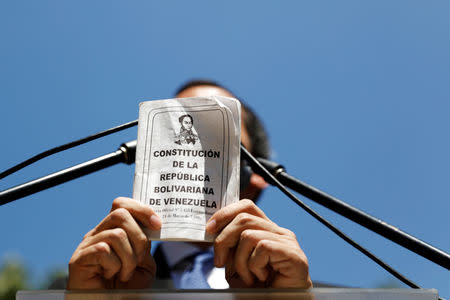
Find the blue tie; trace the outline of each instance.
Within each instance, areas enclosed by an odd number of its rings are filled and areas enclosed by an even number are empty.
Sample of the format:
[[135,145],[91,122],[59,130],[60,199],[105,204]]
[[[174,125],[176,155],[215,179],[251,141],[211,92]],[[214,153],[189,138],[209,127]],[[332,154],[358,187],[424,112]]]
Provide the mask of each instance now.
[[210,287],[207,281],[206,274],[213,268],[213,263],[214,255],[212,251],[206,252],[200,252],[196,255],[193,258],[192,264],[185,270],[181,276],[178,288],[183,289],[209,289]]

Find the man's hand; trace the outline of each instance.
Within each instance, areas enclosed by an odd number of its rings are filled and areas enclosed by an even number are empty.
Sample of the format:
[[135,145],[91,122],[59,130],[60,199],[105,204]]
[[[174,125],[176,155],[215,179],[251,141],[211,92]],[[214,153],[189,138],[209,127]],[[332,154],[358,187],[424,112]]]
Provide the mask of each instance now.
[[218,211],[211,217],[207,224],[207,231],[212,234],[219,234],[214,242],[215,258],[214,262],[217,267],[226,267],[226,274],[230,287],[257,287],[292,288],[311,288],[312,284],[308,271],[308,261],[297,241],[294,233],[273,223],[251,200],[242,200]]
[[150,229],[157,230],[161,228],[161,220],[150,207],[128,198],[116,198],[113,203],[110,213],[93,229],[87,233],[75,251],[69,263],[69,277],[66,289],[96,289],[119,288],[123,289],[132,288],[150,288],[156,271],[156,265],[150,253],[150,242],[139,225],[145,226]]

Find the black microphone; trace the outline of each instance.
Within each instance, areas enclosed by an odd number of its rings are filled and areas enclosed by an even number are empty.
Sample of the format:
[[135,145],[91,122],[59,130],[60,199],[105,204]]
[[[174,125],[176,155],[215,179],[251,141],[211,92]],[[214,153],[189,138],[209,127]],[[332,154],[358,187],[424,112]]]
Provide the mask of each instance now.
[[282,184],[287,187],[323,206],[384,237],[449,270],[450,270],[450,255],[443,251],[413,236],[406,233],[398,228],[368,214],[316,188],[301,181],[285,172],[285,168],[281,165],[266,159],[257,158],[257,163],[248,157],[247,151],[241,147],[241,154],[248,162],[254,172],[262,176],[270,184],[274,185],[274,182],[261,167],[261,166],[277,180]]
[[0,206],[13,201],[66,182],[119,163],[125,163],[129,165],[135,163],[136,144],[136,140],[135,140],[121,144],[119,148],[113,152],[77,165],[65,169],[11,188],[0,192]]

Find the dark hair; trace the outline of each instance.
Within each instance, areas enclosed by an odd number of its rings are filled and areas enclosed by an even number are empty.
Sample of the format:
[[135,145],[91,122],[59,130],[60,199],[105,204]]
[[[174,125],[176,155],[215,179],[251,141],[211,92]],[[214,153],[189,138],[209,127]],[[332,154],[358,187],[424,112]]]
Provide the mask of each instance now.
[[185,117],[191,118],[190,119],[193,124],[193,119],[191,115],[187,114],[180,116],[179,119],[179,123],[183,123],[182,122]]
[[234,97],[239,99],[245,112],[243,120],[245,128],[247,129],[250,140],[252,152],[251,153],[256,157],[264,158],[268,159],[270,156],[270,146],[267,133],[261,121],[251,108],[248,106],[231,91],[227,88],[215,81],[204,79],[197,79],[188,81],[179,87],[176,91],[175,96],[186,90],[193,87],[204,85],[216,87],[221,88],[231,93]]

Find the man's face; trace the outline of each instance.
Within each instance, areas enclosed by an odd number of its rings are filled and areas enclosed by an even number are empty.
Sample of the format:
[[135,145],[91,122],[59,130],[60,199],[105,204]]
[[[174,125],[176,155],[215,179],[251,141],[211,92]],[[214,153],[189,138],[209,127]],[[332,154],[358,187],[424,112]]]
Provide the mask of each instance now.
[[[229,97],[235,97],[231,93],[224,89],[218,87],[206,85],[201,85],[195,86],[184,90],[176,96],[177,98],[198,97],[205,97],[215,95]],[[241,141],[245,148],[251,151],[249,137],[246,129],[243,120],[241,122]],[[187,120],[191,120],[188,118],[184,118],[183,121]],[[242,111],[242,115],[246,112]]]
[[184,117],[182,121],[182,125],[186,130],[190,130],[192,127],[192,120],[188,117]]
[[[205,97],[215,95],[223,96],[228,97],[234,97],[231,93],[226,90],[222,88],[217,87],[208,85],[199,85],[184,90],[176,96],[177,98],[198,97]],[[267,184],[262,177],[254,173],[250,176],[250,182],[246,189],[241,190],[240,197],[242,199],[251,199],[255,201],[258,197],[262,189],[264,189],[267,185]],[[252,151],[249,136],[246,128],[245,128],[243,119],[245,116],[245,112],[246,111],[242,110],[241,131],[241,142],[245,148],[251,152]]]

